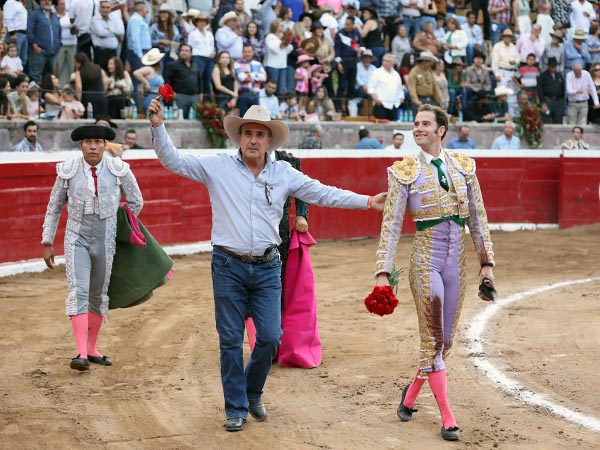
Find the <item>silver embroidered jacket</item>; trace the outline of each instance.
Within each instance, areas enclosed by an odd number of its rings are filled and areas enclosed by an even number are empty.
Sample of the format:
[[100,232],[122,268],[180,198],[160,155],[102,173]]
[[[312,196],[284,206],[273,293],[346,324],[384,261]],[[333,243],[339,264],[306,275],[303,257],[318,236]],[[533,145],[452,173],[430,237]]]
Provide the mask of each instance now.
[[94,197],[88,190],[84,171],[83,156],[57,164],[57,178],[51,193],[43,226],[42,244],[52,244],[55,236],[63,205],[67,204],[68,217],[66,230],[77,233],[84,214],[95,213],[102,219],[115,217],[123,194],[131,210],[138,215],[143,205],[142,195],[130,166],[119,158],[114,158],[104,155],[104,161],[108,170],[102,170],[98,176],[98,197]]
[[428,166],[422,153],[405,157],[402,161],[398,161],[388,168],[388,196],[384,210],[379,247],[377,251],[376,274],[391,272],[407,206],[414,221],[425,221],[439,219],[443,217],[456,216],[465,220],[468,227],[480,261],[493,264],[494,253],[488,227],[487,217],[479,184],[475,171],[475,160],[460,153],[443,150],[447,164],[448,172],[452,182],[449,192],[442,188],[437,180],[437,173]]

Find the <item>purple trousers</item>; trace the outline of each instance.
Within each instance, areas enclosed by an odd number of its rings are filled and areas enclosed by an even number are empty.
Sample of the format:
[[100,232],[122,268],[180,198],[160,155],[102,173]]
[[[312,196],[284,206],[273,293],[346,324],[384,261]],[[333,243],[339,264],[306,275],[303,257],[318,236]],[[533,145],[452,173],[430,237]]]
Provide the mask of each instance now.
[[450,351],[462,307],[466,286],[465,273],[464,228],[451,221],[445,221],[435,226],[415,233],[409,272],[410,284],[417,311],[420,337],[420,347],[419,368],[421,373],[445,370],[445,360]]

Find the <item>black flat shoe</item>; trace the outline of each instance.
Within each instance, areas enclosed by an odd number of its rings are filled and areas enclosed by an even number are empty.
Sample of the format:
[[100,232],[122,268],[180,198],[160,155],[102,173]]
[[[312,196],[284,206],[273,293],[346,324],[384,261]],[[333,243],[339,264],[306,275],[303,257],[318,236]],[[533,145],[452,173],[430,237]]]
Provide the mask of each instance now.
[[88,358],[89,362],[101,365],[109,366],[113,364],[110,358],[106,356],[99,357],[88,355]]
[[447,429],[442,425],[441,430],[441,435],[444,440],[451,441],[458,441],[460,438],[460,432],[458,427],[451,427]]
[[72,359],[70,364],[70,368],[75,370],[82,371],[89,370],[89,363],[88,359],[82,358],[81,358],[79,354],[74,358]]
[[401,421],[406,422],[411,420],[413,412],[419,411],[415,408],[410,408],[406,407],[403,403],[407,392],[411,384],[409,384],[403,389],[401,401],[397,410],[397,414]]

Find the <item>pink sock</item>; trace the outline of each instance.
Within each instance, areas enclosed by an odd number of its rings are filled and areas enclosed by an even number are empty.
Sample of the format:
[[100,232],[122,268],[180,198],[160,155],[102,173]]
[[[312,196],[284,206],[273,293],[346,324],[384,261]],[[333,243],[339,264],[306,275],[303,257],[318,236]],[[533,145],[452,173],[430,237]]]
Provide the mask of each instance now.
[[88,321],[89,327],[87,345],[87,354],[92,356],[101,357],[102,355],[97,351],[96,346],[98,336],[105,316],[98,315],[88,311]]
[[245,321],[246,331],[251,352],[252,351],[253,351],[255,345],[256,339],[256,331],[252,317],[248,317]]
[[416,401],[419,393],[422,387],[425,382],[425,379],[419,378],[420,370],[421,369],[417,369],[417,372],[413,381],[412,381],[402,404],[408,408],[412,408]]
[[87,358],[87,342],[88,320],[88,314],[80,314],[71,316],[72,327],[79,355],[82,358]]
[[447,396],[447,387],[446,370],[429,373],[429,383],[432,391],[436,399],[441,415],[444,428],[448,429],[457,426],[456,421],[449,404]]

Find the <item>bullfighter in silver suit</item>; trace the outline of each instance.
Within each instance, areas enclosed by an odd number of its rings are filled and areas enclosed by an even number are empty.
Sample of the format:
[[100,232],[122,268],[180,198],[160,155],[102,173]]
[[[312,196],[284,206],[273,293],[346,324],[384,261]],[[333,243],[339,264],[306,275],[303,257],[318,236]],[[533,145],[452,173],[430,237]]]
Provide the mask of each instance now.
[[143,199],[135,177],[128,164],[119,159],[104,155],[107,141],[114,139],[115,133],[111,128],[96,126],[83,126],[74,130],[71,135],[72,141],[81,141],[80,145],[83,155],[57,164],[57,178],[51,193],[43,226],[42,244],[44,261],[49,268],[54,268],[54,251],[53,244],[63,205],[67,204],[67,221],[64,242],[64,251],[69,292],[66,301],[66,314],[70,317],[79,355],[71,360],[70,368],[81,371],[89,369],[89,362],[105,365],[112,365],[111,359],[97,352],[96,344],[100,329],[109,306],[108,288],[116,245],[117,210],[123,194],[132,212],[137,215],[142,209]]
[[414,121],[413,135],[421,150],[417,155],[407,157],[388,168],[388,198],[385,206],[379,246],[377,252],[376,273],[378,286],[389,285],[387,276],[391,272],[404,217],[407,207],[417,226],[410,263],[409,279],[418,317],[420,340],[420,356],[416,375],[412,383],[405,387],[397,413],[403,422],[411,419],[417,397],[424,382],[428,380],[439,407],[442,420],[441,435],[446,440],[458,440],[460,436],[458,426],[447,399],[446,360],[452,346],[465,294],[466,279],[465,240],[464,224],[468,225],[481,265],[480,278],[493,286],[493,253],[486,214],[473,160],[463,154],[443,150],[441,144],[448,128],[448,116],[441,108],[422,104]]

